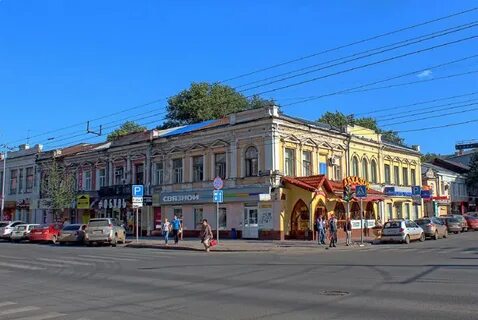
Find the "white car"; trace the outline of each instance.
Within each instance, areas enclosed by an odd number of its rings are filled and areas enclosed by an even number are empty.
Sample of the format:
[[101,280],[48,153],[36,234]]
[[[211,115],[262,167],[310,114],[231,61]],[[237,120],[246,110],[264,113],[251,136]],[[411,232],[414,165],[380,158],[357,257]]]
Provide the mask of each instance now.
[[11,233],[12,233],[15,227],[21,224],[26,224],[22,221],[3,221],[1,222],[0,223],[0,238],[6,240],[10,240]]
[[391,220],[384,224],[381,238],[381,242],[402,242],[408,244],[413,240],[425,241],[425,233],[423,229],[418,225],[414,222],[409,220]]
[[10,239],[14,242],[18,242],[24,240],[29,240],[29,236],[32,229],[35,227],[39,226],[39,224],[19,224],[21,225],[17,225],[11,234]]

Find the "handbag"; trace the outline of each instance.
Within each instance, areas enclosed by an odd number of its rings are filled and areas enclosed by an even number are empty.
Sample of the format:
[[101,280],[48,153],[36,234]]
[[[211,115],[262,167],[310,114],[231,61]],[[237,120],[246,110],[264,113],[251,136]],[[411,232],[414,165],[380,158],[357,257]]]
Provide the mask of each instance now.
[[210,246],[213,247],[217,245],[217,240],[213,239],[211,239],[210,242]]

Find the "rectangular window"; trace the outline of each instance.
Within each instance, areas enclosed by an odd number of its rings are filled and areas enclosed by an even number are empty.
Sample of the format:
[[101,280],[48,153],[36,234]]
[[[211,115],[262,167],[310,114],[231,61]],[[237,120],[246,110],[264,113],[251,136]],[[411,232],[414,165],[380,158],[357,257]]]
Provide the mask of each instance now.
[[19,169],[18,187],[18,191],[21,195],[23,192],[23,180],[24,178],[23,173],[23,169]]
[[26,169],[26,193],[30,193],[33,191],[34,181],[34,168],[32,167],[30,167]]
[[204,170],[203,161],[204,157],[202,156],[195,156],[192,158],[193,166],[193,182],[198,182],[203,181],[204,175]]
[[386,164],[385,163],[384,167],[385,183],[387,184],[391,184],[391,172],[390,165]]
[[414,220],[419,218],[419,207],[418,205],[414,205],[414,218],[415,218]]
[[0,194],[4,193],[3,192],[3,183],[4,185],[3,176],[3,172],[4,171],[0,172]]
[[394,184],[396,185],[400,185],[400,175],[399,168],[398,166],[394,166]]
[[194,208],[194,224],[196,229],[200,229],[201,228],[201,224],[203,219],[203,208]]
[[163,162],[160,162],[155,164],[155,181],[156,185],[160,185],[164,183],[164,171]]
[[319,174],[323,175],[327,175],[327,163],[320,163],[319,166]]
[[416,171],[415,169],[411,169],[410,173],[411,175],[411,184],[412,186],[416,186],[417,185],[416,178]]
[[121,167],[115,167],[115,175],[114,173],[115,181],[115,185],[119,185],[123,184],[124,172],[124,167],[120,166]]
[[309,151],[303,151],[302,158],[302,175],[304,176],[308,176],[312,175],[312,153]]
[[98,180],[99,178],[98,185],[98,189],[106,186],[106,169],[104,168],[100,168],[98,171]]
[[404,186],[408,186],[409,185],[408,174],[408,168],[402,168],[403,184]]
[[410,205],[409,203],[405,203],[405,209],[406,219],[412,219],[411,214],[411,210]]
[[10,171],[10,194],[16,194],[17,192],[18,184],[17,186],[18,180],[18,171],[15,169]]
[[222,229],[227,229],[227,212],[226,208],[219,208],[219,228]]
[[288,176],[295,176],[294,164],[295,160],[294,153],[295,155],[295,150],[293,149],[286,148],[285,151],[284,160],[285,158],[285,175]]
[[182,183],[183,181],[183,164],[182,158],[178,158],[180,159],[174,159],[172,160],[173,178],[173,183]]
[[214,155],[215,159],[215,176],[217,177],[221,177],[222,179],[226,179],[226,168],[227,170],[226,161],[226,154],[224,153],[219,153]]
[[393,205],[391,203],[387,203],[387,211],[388,219],[393,219]]
[[135,183],[139,185],[143,185],[144,183],[144,164],[140,163],[142,164],[136,164],[135,167]]
[[90,191],[91,189],[91,171],[85,171],[84,174],[84,190],[86,191]]

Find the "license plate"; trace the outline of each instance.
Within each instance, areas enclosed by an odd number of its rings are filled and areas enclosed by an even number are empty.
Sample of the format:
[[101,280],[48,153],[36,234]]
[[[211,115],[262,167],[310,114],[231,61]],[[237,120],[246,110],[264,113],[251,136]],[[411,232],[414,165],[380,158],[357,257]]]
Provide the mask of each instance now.
[[93,234],[100,234],[104,233],[100,230],[96,230],[98,231],[93,231]]

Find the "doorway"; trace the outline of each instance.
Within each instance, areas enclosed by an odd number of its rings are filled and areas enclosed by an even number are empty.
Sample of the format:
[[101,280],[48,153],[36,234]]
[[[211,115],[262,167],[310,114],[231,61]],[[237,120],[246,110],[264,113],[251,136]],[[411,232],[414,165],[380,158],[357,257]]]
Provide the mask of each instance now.
[[243,232],[242,236],[243,238],[254,239],[258,239],[259,237],[258,218],[258,211],[257,207],[245,207],[244,209]]

